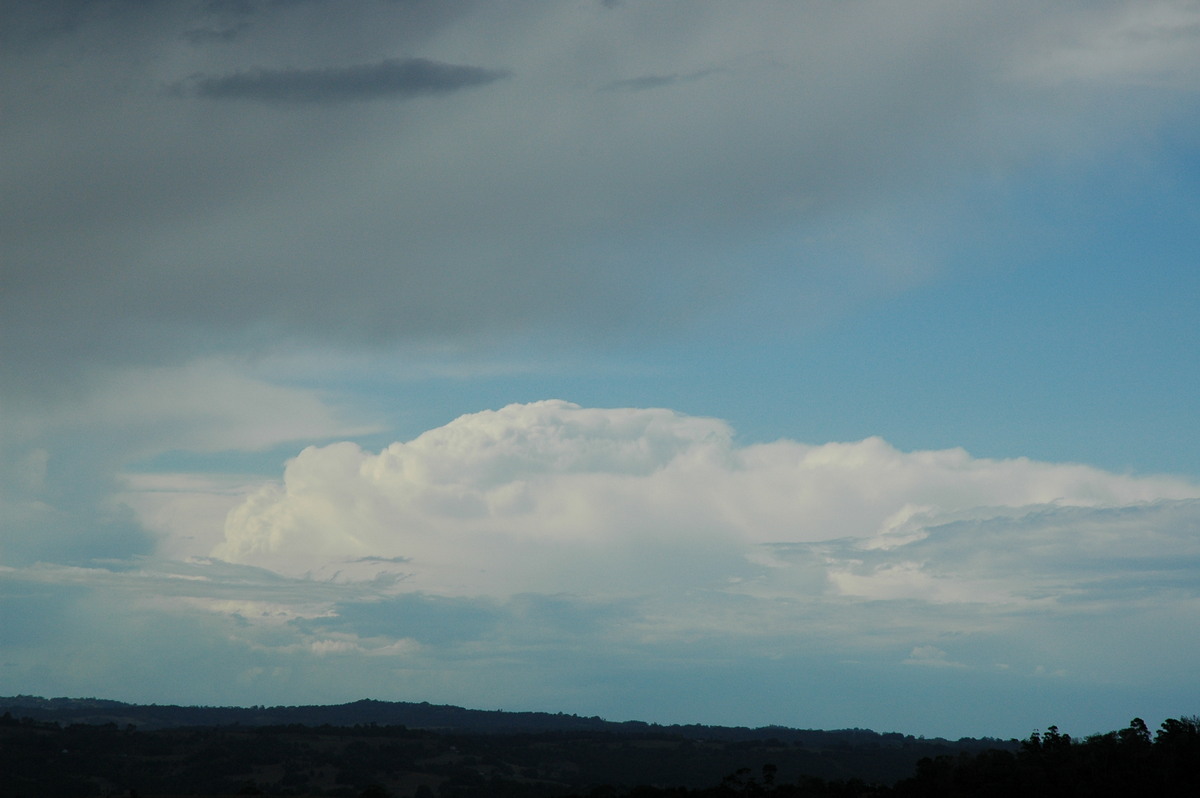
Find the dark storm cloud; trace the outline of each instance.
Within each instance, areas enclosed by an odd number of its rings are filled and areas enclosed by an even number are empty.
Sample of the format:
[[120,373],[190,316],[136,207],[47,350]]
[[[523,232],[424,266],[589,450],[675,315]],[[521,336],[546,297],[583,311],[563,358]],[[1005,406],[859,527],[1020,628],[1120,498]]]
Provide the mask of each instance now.
[[268,102],[318,103],[387,98],[406,99],[419,96],[445,94],[467,87],[484,85],[509,76],[507,71],[443,63],[422,58],[386,59],[378,63],[315,69],[290,68],[279,70],[261,69],[218,76],[197,75],[179,86],[199,97],[221,99],[243,99]]

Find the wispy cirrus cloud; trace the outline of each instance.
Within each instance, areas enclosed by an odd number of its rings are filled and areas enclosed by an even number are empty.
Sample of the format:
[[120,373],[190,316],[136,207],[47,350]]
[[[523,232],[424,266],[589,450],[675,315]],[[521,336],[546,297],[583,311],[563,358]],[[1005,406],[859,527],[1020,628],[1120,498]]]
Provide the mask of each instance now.
[[687,83],[703,79],[720,72],[725,71],[720,69],[704,69],[682,74],[674,73],[661,75],[657,74],[644,75],[612,81],[601,87],[601,91],[635,92],[661,88],[682,83]]

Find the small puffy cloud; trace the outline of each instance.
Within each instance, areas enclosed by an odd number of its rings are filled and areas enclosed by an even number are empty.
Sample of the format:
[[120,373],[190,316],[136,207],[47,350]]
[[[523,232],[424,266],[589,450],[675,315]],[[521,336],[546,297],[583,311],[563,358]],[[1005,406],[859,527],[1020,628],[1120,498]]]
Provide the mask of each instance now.
[[241,99],[268,102],[323,103],[390,98],[407,99],[422,96],[446,94],[463,88],[484,85],[508,76],[506,71],[443,63],[422,58],[392,59],[369,64],[311,69],[260,69],[223,75],[196,75],[177,88],[200,97],[215,99]]
[[[1179,554],[1175,515],[1190,518],[1192,504],[1151,503],[1197,497],[1200,488],[1182,479],[1118,475],[1081,465],[973,458],[962,450],[901,452],[879,439],[811,446],[790,441],[740,447],[725,422],[657,409],[595,409],[558,401],[546,401],[471,414],[374,455],[349,442],[309,448],[287,464],[282,483],[266,485],[230,513],[216,556],[294,574],[326,573],[332,564],[400,556],[414,588],[463,595],[566,591],[605,594],[670,587],[707,588],[737,584],[750,591],[799,578],[811,590],[834,589],[842,594],[947,601],[969,600],[959,579],[971,576],[970,591],[997,579],[986,595],[1012,596],[1010,578],[1030,550],[1055,573],[1073,556],[1119,557],[1137,550]],[[981,551],[995,550],[992,568],[981,565]]]
[[943,668],[948,667],[966,667],[961,663],[948,660],[946,652],[932,645],[914,647],[909,656],[904,660],[904,664]]

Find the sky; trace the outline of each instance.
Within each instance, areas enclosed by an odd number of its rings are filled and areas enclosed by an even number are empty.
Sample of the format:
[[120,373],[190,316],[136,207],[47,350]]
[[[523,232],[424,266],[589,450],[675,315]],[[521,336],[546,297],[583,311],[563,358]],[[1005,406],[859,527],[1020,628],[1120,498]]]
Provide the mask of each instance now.
[[1021,737],[1052,724],[1076,736],[1200,712],[1200,235],[1200,3],[1182,0],[832,2],[349,0],[0,0],[0,693],[219,706],[336,703],[371,698],[663,722],[871,729],[934,736]]

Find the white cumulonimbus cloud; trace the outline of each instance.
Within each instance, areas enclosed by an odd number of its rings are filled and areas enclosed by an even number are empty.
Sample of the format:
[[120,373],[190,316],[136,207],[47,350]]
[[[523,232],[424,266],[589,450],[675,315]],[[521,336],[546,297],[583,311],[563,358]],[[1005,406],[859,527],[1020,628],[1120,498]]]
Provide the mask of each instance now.
[[[666,409],[593,409],[559,401],[544,401],[467,415],[374,455],[349,442],[309,448],[288,463],[282,483],[265,486],[230,513],[217,557],[295,575],[319,574],[383,563],[404,571],[414,589],[465,595],[556,591],[592,593],[685,586],[710,587],[740,583],[786,561],[786,546],[845,540],[864,552],[887,552],[924,539],[934,530],[969,519],[1020,516],[1019,508],[1113,508],[1200,497],[1200,488],[1180,478],[1123,476],[1082,465],[974,458],[962,450],[901,452],[879,438],[811,446],[787,440],[739,446],[729,426],[720,420],[685,416]],[[843,566],[833,581],[849,593],[870,594]],[[896,565],[876,567],[894,581]]]

